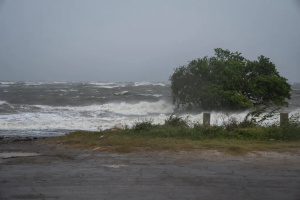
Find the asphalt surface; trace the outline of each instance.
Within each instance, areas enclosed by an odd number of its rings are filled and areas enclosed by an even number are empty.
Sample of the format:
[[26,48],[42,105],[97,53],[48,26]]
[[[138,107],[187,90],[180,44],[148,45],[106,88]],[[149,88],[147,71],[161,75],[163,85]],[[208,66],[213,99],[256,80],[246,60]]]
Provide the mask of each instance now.
[[221,199],[264,199],[281,200],[300,199],[300,159],[298,155],[271,153],[257,153],[244,156],[232,156],[213,151],[205,152],[149,153],[115,154],[93,151],[83,151],[66,149],[58,145],[51,145],[38,141],[17,141],[19,142],[0,143],[0,199],[121,199],[145,200],[160,199],[208,199],[212,200]]

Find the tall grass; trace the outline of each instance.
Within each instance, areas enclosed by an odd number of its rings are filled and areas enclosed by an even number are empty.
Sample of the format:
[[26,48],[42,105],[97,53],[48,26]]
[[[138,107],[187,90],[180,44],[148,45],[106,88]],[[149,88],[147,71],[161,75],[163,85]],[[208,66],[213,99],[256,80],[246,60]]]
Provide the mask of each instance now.
[[221,139],[228,139],[251,140],[280,140],[284,141],[293,140],[300,140],[300,126],[296,123],[292,123],[281,126],[274,125],[270,126],[262,126],[255,123],[251,121],[246,121],[238,122],[233,119],[225,123],[221,126],[204,126],[201,124],[195,124],[192,126],[188,126],[188,122],[181,118],[177,116],[172,115],[167,119],[165,120],[165,124],[161,125],[156,125],[152,124],[152,121],[145,121],[137,124],[131,129],[125,130],[126,134],[133,136],[153,137],[166,138],[189,139],[193,140],[214,139],[220,138]]
[[61,143],[73,148],[88,149],[102,151],[126,153],[144,151],[188,151],[208,149],[212,149],[225,152],[236,155],[241,155],[253,151],[268,151],[293,152],[298,149],[300,145],[300,126],[296,123],[291,123],[284,126],[261,126],[252,122],[246,121],[239,123],[235,120],[230,123],[226,123],[221,126],[204,126],[200,124],[195,124],[191,126],[187,121],[177,116],[170,116],[163,125],[152,124],[152,120],[137,122],[131,129],[127,128],[123,129],[113,129],[96,132],[77,131],[64,136],[53,138],[48,138],[47,140]]

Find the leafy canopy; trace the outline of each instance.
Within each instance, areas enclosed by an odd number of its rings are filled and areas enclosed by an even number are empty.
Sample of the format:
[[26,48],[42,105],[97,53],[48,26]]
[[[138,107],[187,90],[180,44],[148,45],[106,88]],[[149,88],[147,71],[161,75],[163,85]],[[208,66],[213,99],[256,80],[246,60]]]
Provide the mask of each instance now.
[[213,57],[204,57],[201,59],[193,60],[186,66],[182,66],[175,68],[174,73],[170,76],[173,104],[178,108],[199,108],[205,110],[234,110],[245,109],[257,106],[288,106],[286,99],[290,99],[291,86],[287,83],[287,79],[280,76],[276,69],[274,64],[267,58],[263,56],[258,57],[258,60],[251,61],[246,59],[238,52],[233,53],[228,50],[217,48]]

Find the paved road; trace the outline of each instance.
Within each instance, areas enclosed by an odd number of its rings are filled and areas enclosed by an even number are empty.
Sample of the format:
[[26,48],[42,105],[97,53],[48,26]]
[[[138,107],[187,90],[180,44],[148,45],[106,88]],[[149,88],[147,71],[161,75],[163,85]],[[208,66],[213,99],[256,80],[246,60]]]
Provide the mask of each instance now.
[[54,147],[46,147],[36,143],[32,146],[25,144],[26,148],[21,145],[1,144],[0,152],[23,151],[42,154],[30,157],[5,158],[0,161],[0,199],[121,199],[134,199],[138,200],[155,199],[234,199],[280,199],[285,200],[300,199],[300,160],[298,155],[291,156],[282,154],[256,155],[241,157],[226,156],[216,152],[192,153],[148,153],[126,154],[113,154],[89,151],[72,151]]

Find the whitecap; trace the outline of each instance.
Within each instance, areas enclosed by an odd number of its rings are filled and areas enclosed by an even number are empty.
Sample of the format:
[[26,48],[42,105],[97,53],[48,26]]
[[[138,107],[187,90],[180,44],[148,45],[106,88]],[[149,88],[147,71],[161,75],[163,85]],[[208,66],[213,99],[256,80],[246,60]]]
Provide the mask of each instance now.
[[44,82],[24,82],[24,85],[27,86],[39,86],[44,84]]
[[164,86],[162,87],[166,86],[164,83],[152,83],[152,85],[157,86]]
[[51,82],[54,84],[66,84],[68,82],[61,82],[57,81],[59,82]]
[[[117,124],[121,124],[130,128],[134,126],[137,122],[145,120],[152,120],[154,124],[164,124],[165,121],[173,112],[174,107],[171,103],[161,100],[160,101],[152,102],[141,101],[136,103],[128,103],[124,102],[116,103],[111,102],[104,104],[84,106],[59,106],[36,105],[32,107],[38,108],[40,109],[32,109],[40,111],[33,113],[28,112],[5,115],[0,115],[0,124],[1,130],[53,130],[83,130],[94,131],[112,128]],[[243,112],[230,113],[218,112],[211,112],[211,125],[225,125],[234,120],[238,122],[243,120],[247,114],[247,111]],[[187,114],[179,114],[180,117],[188,121],[190,126],[197,123],[202,124],[203,120],[203,113]],[[279,123],[279,115],[272,120],[267,121],[263,124]],[[300,108],[290,112],[290,116],[300,112]],[[4,101],[0,101],[0,104],[7,103]]]
[[123,91],[119,92],[113,94],[119,96],[120,95],[124,95],[130,93],[127,91]]
[[110,85],[114,85],[117,83],[113,82],[90,82],[88,84],[92,85],[103,86]]
[[160,94],[154,94],[151,96],[158,97],[162,97],[164,95]]
[[100,88],[110,89],[114,88],[118,88],[120,86],[97,86]]
[[110,89],[115,88],[124,87],[127,85],[123,84],[114,82],[91,82],[87,84],[92,85],[97,87],[100,88]]
[[118,114],[125,115],[142,115],[153,114],[172,113],[174,108],[173,105],[166,102],[162,100],[154,102],[151,102],[141,101],[137,103],[127,103],[123,102],[119,103],[108,103],[100,105],[80,106],[79,107],[65,106],[59,107],[43,105],[36,105],[34,106],[41,109],[46,113],[60,112],[63,113],[70,113],[70,111],[80,114],[79,112],[97,112],[101,113],[105,112]]
[[5,101],[1,101],[0,99],[0,105],[7,104],[7,102]]
[[147,86],[151,85],[156,86],[163,86],[164,88],[165,84],[163,83],[158,83],[144,82],[134,82],[133,86],[137,87],[140,86]]
[[144,115],[153,114],[172,113],[174,108],[173,105],[170,104],[162,100],[155,102],[149,102],[143,101],[133,104],[127,103],[121,102],[123,103],[110,103],[102,105],[101,104],[101,109],[111,112],[124,115]]
[[137,86],[135,87],[140,86],[144,86],[151,85],[151,83],[149,82],[134,82],[133,86]]
[[138,94],[142,96],[146,96],[149,97],[147,96],[160,97],[164,95],[161,94]]
[[0,82],[1,85],[12,85],[16,83],[17,82]]

